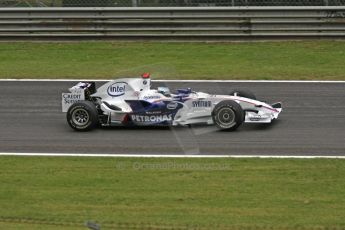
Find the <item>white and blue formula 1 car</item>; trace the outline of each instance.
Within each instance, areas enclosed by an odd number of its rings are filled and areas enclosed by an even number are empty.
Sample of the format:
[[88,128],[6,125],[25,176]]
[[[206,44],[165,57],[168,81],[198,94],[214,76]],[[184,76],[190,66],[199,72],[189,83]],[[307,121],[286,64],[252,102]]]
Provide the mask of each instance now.
[[188,126],[195,124],[215,125],[222,130],[236,130],[243,122],[248,123],[271,123],[272,120],[277,119],[282,109],[281,103],[268,104],[257,100],[251,92],[247,91],[236,90],[227,95],[214,95],[201,92],[194,92],[190,88],[184,89],[177,89],[176,93],[171,93],[167,87],[159,87],[156,89],[150,89],[150,74],[143,74],[141,78],[127,78],[111,81],[96,89],[94,82],[81,82],[69,89],[70,93],[62,93],[62,108],[63,112],[67,112],[67,122],[74,129],[78,131],[87,131],[99,126],[154,126],[158,125],[175,126],[181,125]]

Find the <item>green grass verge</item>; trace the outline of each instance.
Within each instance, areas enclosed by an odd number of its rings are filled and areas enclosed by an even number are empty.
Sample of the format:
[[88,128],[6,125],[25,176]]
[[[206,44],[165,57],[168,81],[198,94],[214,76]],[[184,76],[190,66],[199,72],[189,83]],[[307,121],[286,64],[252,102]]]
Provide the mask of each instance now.
[[84,229],[83,224],[89,220],[97,221],[104,229],[155,229],[155,227],[169,229],[183,229],[187,226],[192,229],[299,229],[343,229],[345,225],[345,179],[345,160],[315,159],[302,160],[292,159],[166,159],[108,158],[20,157],[0,157],[1,162],[0,173],[0,225],[11,229]]
[[151,72],[155,79],[274,79],[281,80],[285,79],[306,80],[345,80],[345,42],[339,41],[310,41],[306,42],[296,41],[276,42],[226,43],[171,43],[149,42],[113,42],[37,43],[0,43],[0,78],[93,78],[106,79],[125,76],[137,76],[143,72]]

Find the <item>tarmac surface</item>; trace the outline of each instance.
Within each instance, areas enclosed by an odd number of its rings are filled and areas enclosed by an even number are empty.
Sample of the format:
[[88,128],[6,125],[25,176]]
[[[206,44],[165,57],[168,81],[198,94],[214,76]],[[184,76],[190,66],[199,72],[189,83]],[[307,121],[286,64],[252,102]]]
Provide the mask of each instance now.
[[[172,89],[192,87],[193,90],[217,94],[227,94],[233,89],[248,89],[255,93],[258,99],[269,102],[281,101],[283,105],[283,111],[277,121],[269,125],[244,124],[236,132],[225,132],[219,131],[212,126],[207,126],[166,128],[156,127],[134,128],[101,128],[88,132],[76,132],[69,127],[66,121],[66,115],[61,112],[61,93],[78,82],[67,82],[45,81],[41,82],[21,81],[0,81],[0,152],[51,153],[147,154],[178,154],[229,155],[276,155],[293,156],[297,155],[316,156],[345,156],[345,83],[249,82],[222,83],[218,82],[199,83],[183,82],[153,83],[153,87],[164,84]],[[97,87],[102,84],[97,81]]]

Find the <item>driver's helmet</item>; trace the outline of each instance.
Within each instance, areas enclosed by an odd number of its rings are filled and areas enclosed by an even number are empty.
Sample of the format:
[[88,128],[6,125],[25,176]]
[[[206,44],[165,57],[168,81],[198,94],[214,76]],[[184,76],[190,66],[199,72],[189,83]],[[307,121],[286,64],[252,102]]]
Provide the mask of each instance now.
[[158,87],[157,91],[167,97],[170,97],[171,95],[170,91],[168,87]]

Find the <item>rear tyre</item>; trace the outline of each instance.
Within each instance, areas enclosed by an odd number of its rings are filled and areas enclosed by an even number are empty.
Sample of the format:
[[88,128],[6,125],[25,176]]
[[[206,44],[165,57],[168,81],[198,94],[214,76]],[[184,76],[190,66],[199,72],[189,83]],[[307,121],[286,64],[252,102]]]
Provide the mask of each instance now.
[[241,107],[237,102],[229,100],[225,100],[227,101],[222,101],[217,104],[212,112],[212,117],[213,121],[218,128],[222,130],[233,131],[235,130],[243,123],[244,119],[244,112]]
[[72,128],[77,131],[87,131],[92,129],[95,128],[98,123],[98,112],[96,107],[92,102],[88,101],[79,101],[71,106],[67,112],[67,121],[71,128]]
[[256,100],[256,97],[251,91],[247,90],[234,90],[232,91],[231,91],[229,95],[233,95],[232,96],[236,95],[242,97],[248,98],[251,99]]

